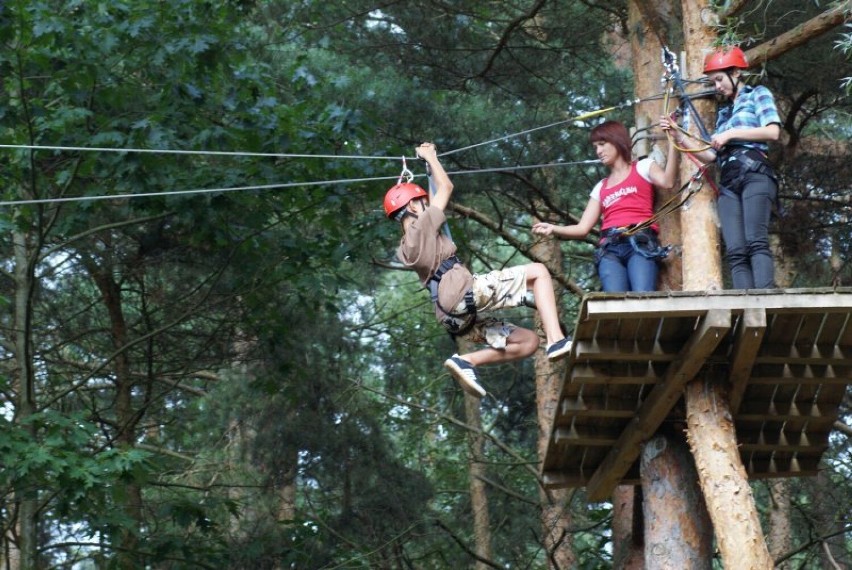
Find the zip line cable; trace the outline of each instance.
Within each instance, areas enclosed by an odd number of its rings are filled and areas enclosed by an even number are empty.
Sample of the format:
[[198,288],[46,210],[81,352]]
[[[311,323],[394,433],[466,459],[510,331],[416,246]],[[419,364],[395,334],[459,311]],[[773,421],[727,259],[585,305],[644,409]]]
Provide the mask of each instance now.
[[11,149],[50,150],[84,152],[142,153],[153,154],[198,155],[246,157],[297,158],[351,159],[374,160],[398,160],[399,156],[376,156],[354,155],[277,153],[233,151],[212,151],[168,149],[119,148],[109,147],[89,147],[46,145],[22,145],[0,144],[0,148]]
[[[0,206],[10,206],[85,201],[130,199],[134,198],[200,194],[254,190],[267,190],[308,186],[320,186],[334,184],[343,184],[378,181],[397,180],[399,176],[385,176],[381,177],[343,179],[320,181],[283,183],[221,188],[198,189],[111,195],[99,195],[0,201]],[[448,175],[459,175],[526,170],[529,169],[600,163],[597,159],[580,161],[568,162],[556,162],[533,165],[524,165],[465,170],[448,172]],[[411,175],[415,178],[424,175]]]
[[[59,145],[5,144],[0,144],[0,149],[43,150],[78,152],[128,153],[147,154],[188,155],[244,157],[346,159],[373,160],[399,160],[398,156],[273,153],[238,151],[216,151],[163,149],[66,146]],[[113,195],[101,195],[0,201],[0,206],[22,205],[148,197],[256,190],[265,190],[298,187],[389,180],[395,177],[372,177],[306,182],[283,183],[222,188],[198,189]],[[615,110],[632,106],[641,102],[663,98],[668,102],[668,91],[660,94],[631,100],[620,104],[583,113],[570,118],[455,149],[437,155],[446,156],[474,148],[513,138],[534,132],[598,116]],[[509,171],[548,167],[599,163],[598,159],[572,162],[558,162],[533,165],[489,168],[448,173],[455,175]],[[681,88],[681,95],[687,99],[706,95],[702,92],[687,97]]]
[[[82,152],[133,153],[156,154],[224,156],[242,157],[293,158],[355,159],[368,160],[398,160],[399,156],[377,155],[347,155],[325,154],[277,153],[267,152],[186,150],[176,149],[153,149],[128,147],[124,148],[106,147],[91,147],[52,145],[13,144],[0,144],[0,149],[46,150]],[[446,156],[481,146],[516,137],[568,123],[586,119],[610,112],[614,110],[631,106],[644,101],[654,100],[663,97],[663,93],[656,95],[629,101],[613,106],[583,113],[574,117],[545,125],[536,127],[442,153],[438,156]]]

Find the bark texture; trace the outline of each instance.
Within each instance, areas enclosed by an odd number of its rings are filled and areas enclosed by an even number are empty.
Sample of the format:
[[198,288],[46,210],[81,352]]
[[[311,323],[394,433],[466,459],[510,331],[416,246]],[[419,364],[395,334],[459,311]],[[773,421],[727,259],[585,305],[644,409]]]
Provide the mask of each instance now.
[[740,457],[726,392],[722,383],[706,379],[691,382],[686,389],[686,397],[688,432],[687,438],[694,457],[706,504],[715,529],[719,549],[725,568],[735,568],[739,570],[767,570],[773,568],[773,562],[769,554],[757,514],[755,503],[745,470]]
[[[490,519],[486,483],[487,477],[486,468],[483,458],[484,438],[481,431],[482,424],[481,420],[480,399],[464,392],[466,423],[476,429],[469,431],[469,484],[474,528],[475,552],[480,559],[490,560],[492,552],[491,541]],[[479,559],[473,567],[477,570],[484,570],[490,567]]]
[[645,527],[645,569],[650,570],[661,570],[675,568],[686,570],[709,570],[712,566],[713,529],[697,479],[695,466],[683,439],[668,435],[656,435],[643,446],[641,465],[642,490],[645,497],[644,505]]
[[[768,512],[768,530],[767,543],[773,560],[777,560],[792,550],[792,528],[790,518],[790,487],[788,479],[776,479],[768,482],[770,501]],[[776,566],[776,570],[792,570],[793,566],[790,561],[786,561]]]
[[[674,10],[671,0],[633,0],[629,7],[630,49],[634,81],[635,94],[638,100],[659,95],[664,71],[661,58],[662,39],[666,39],[677,22],[671,21]],[[634,154],[638,157],[648,155],[664,167],[667,156],[668,142],[663,133],[655,126],[665,110],[661,98],[639,103],[635,109],[635,119]],[[679,253],[680,248],[676,247],[677,252],[665,259],[661,266],[657,290],[682,290],[682,265]],[[682,242],[679,215],[673,214],[659,218],[659,236],[662,244],[679,246]],[[655,203],[657,207],[665,203],[677,193],[680,186],[677,182],[672,190],[656,189]],[[676,101],[672,101],[669,111],[674,111]]]
[[[568,489],[547,490],[540,486],[542,543],[547,553],[548,566],[549,570],[567,570],[575,567],[576,561],[570,531],[572,520],[570,506],[572,491]],[[565,372],[564,364],[549,362],[541,349],[536,353],[535,362],[536,388],[536,400],[538,420],[538,461],[543,462],[555,413],[559,404],[559,397],[562,379]],[[537,242],[532,249],[533,256],[545,263],[552,275],[561,272],[562,258],[559,242],[555,239],[545,239]],[[543,335],[540,320],[536,314],[536,330]],[[556,299],[561,298],[562,288],[556,286]]]
[[644,556],[644,517],[642,511],[643,494],[640,487],[629,485],[619,485],[613,493],[612,501],[613,507],[612,537],[613,547],[613,570],[641,570],[645,569]]
[[[722,289],[721,246],[714,192],[707,183],[700,192],[693,197],[687,206],[681,209],[681,227],[687,230],[682,232],[683,290],[704,291]],[[705,55],[711,51],[715,36],[714,20],[707,0],[681,0],[686,61],[680,73],[685,77],[700,77],[703,73],[703,60]],[[693,102],[705,125],[711,130],[715,120],[715,105],[713,101],[701,99]],[[681,163],[681,178],[686,181],[696,170],[696,166],[685,154]],[[698,133],[692,119],[691,132]]]

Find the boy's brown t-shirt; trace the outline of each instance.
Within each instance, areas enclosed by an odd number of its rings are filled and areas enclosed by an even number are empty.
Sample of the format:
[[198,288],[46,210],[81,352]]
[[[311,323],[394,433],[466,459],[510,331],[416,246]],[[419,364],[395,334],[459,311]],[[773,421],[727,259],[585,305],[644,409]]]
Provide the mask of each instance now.
[[[442,233],[441,229],[446,219],[443,210],[429,205],[407,229],[396,253],[403,264],[414,269],[424,286],[428,288],[428,282],[442,262],[456,253],[456,247],[452,240]],[[457,264],[443,275],[438,288],[438,302],[446,311],[452,311],[463,299],[465,294],[472,286],[473,276],[465,266]],[[440,320],[443,315],[436,306],[436,314]]]

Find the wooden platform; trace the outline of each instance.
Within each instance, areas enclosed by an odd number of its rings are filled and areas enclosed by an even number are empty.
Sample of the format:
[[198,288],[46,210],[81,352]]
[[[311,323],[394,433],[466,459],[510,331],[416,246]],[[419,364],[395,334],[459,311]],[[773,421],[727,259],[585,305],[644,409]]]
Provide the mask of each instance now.
[[639,483],[638,460],[642,443],[668,421],[680,429],[686,425],[681,397],[684,385],[701,374],[730,381],[731,407],[744,467],[752,478],[815,475],[841,402],[852,379],[852,288],[696,292],[596,293],[584,297],[574,335],[574,342],[543,465],[543,476],[546,487],[586,487],[591,501],[606,500],[619,483]]

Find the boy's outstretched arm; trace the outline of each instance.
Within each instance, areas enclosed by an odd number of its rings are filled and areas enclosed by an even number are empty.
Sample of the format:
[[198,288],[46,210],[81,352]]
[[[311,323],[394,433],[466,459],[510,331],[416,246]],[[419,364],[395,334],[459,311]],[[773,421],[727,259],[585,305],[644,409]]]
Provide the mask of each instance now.
[[416,154],[427,162],[431,170],[431,174],[436,190],[435,194],[430,197],[430,205],[434,206],[444,211],[450,200],[454,186],[452,182],[438,159],[436,147],[433,143],[426,142],[416,148]]

